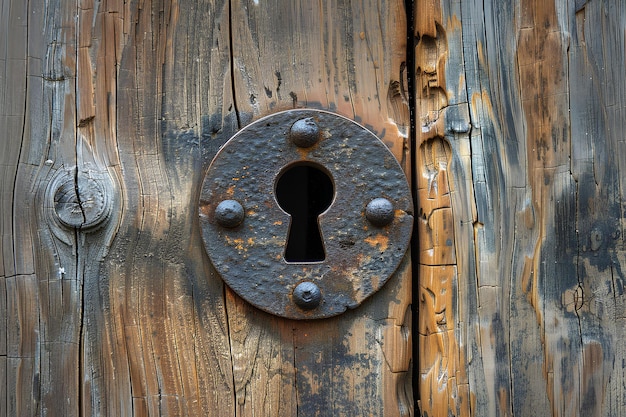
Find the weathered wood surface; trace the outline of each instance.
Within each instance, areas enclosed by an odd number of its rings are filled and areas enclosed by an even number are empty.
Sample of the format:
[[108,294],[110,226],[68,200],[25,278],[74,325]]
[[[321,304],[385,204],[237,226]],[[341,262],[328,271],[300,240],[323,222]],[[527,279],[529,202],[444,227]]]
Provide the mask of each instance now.
[[411,268],[409,258],[381,292],[357,309],[335,318],[311,323],[283,320],[255,310],[225,287],[210,265],[201,243],[196,211],[201,180],[213,155],[229,137],[252,120],[282,109],[310,107],[332,110],[370,127],[390,148],[406,170],[410,169],[409,116],[406,86],[406,16],[403,1],[234,1],[42,1],[3,0],[0,4],[0,114],[2,138],[2,250],[0,278],[0,376],[0,415],[99,415],[282,416],[301,415],[411,415],[413,404],[411,384]]
[[[314,5],[305,1],[80,1],[1,0],[0,9],[0,128],[1,138],[0,375],[0,416],[61,415],[410,415],[412,411],[411,365],[415,365],[417,411],[424,416],[626,416],[624,301],[624,163],[626,6],[620,1],[483,1],[416,0],[413,10],[414,58],[407,61],[404,2],[326,1]],[[420,312],[415,325],[416,361],[411,363],[411,266],[408,259],[382,292],[357,309],[336,318],[310,323],[281,320],[255,310],[230,291],[214,273],[202,246],[195,212],[202,175],[215,152],[235,131],[261,116],[296,106],[329,109],[367,125],[385,141],[407,172],[413,171],[418,205],[415,302]],[[407,80],[414,86],[414,162],[410,162]]]
[[[623,1],[476,1],[417,0],[415,7],[416,160],[421,247],[419,254],[419,403],[423,416],[621,416],[626,414],[624,323],[624,180],[626,104],[625,58],[626,6]],[[455,240],[452,249],[446,245],[447,239]]]

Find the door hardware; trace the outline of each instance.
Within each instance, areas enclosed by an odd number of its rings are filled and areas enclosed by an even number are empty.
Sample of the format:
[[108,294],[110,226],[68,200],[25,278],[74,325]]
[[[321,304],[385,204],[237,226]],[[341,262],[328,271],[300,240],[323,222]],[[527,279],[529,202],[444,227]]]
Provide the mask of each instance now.
[[304,109],[280,112],[261,119],[243,128],[226,143],[214,158],[205,176],[200,195],[199,214],[205,248],[216,270],[233,291],[258,308],[279,316],[295,319],[309,319],[331,317],[355,307],[382,287],[398,267],[408,248],[413,224],[412,201],[405,175],[392,153],[372,132],[351,120],[329,112]]

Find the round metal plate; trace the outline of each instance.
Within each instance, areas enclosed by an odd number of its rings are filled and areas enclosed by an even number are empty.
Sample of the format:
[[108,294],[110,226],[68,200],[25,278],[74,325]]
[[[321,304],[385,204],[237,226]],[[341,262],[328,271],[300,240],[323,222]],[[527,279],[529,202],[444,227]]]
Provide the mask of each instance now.
[[[411,195],[405,176],[394,156],[374,134],[351,120],[328,112],[313,110],[291,110],[268,116],[247,126],[230,139],[217,154],[211,164],[202,185],[199,208],[200,223],[205,247],[214,266],[226,283],[240,296],[257,307],[270,313],[293,319],[310,319],[334,316],[355,307],[382,287],[398,267],[409,245],[413,222]],[[322,262],[292,263],[285,261],[284,253],[290,225],[290,215],[282,210],[276,200],[275,188],[280,175],[293,164],[311,164],[326,170],[333,182],[335,195],[331,205],[318,219],[326,256]],[[316,143],[297,146],[288,134],[294,123],[311,117],[319,126],[320,138]],[[367,220],[365,213],[369,202],[383,197],[392,203],[395,216],[388,225],[377,226]],[[237,226],[223,227],[216,218],[216,208],[224,200],[234,200],[243,206],[244,218]],[[313,283],[321,296],[314,294],[315,304],[304,306],[301,292],[302,283]]]

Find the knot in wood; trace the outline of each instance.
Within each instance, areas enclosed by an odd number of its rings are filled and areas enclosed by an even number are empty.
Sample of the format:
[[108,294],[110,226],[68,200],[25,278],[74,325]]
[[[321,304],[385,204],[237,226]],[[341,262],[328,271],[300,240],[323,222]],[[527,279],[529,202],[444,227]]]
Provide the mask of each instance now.
[[109,191],[102,181],[90,176],[88,171],[78,172],[76,168],[59,171],[53,182],[51,189],[54,213],[61,224],[68,228],[84,230],[91,229],[100,224],[109,217],[111,209],[111,200]]

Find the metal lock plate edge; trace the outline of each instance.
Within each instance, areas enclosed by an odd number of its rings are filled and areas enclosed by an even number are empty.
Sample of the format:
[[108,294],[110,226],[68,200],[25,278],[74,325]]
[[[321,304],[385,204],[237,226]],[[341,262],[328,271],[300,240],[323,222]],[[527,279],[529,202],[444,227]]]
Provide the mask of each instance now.
[[[215,156],[205,176],[200,195],[199,212],[203,243],[215,268],[227,284],[240,296],[257,307],[272,314],[293,319],[310,319],[330,317],[356,307],[382,287],[395,271],[402,260],[409,245],[413,222],[411,194],[406,178],[396,159],[382,142],[370,131],[353,121],[333,113],[318,110],[300,109],[272,114],[245,127],[230,139]],[[335,188],[335,197],[329,208],[318,217],[326,254],[326,261],[311,263],[287,263],[283,255],[288,233],[290,218],[278,205],[274,192],[276,182],[284,170],[294,164],[312,164],[323,167],[332,178]],[[394,217],[389,225],[377,226],[368,221],[365,215],[367,204],[377,198],[384,198],[393,203]],[[290,131],[295,122],[312,117],[319,128],[319,141],[299,147],[290,138]],[[240,224],[223,227],[216,220],[216,208],[223,200],[236,200],[243,209],[243,219]],[[310,309],[299,307],[294,298],[294,291],[298,285],[307,282],[315,283],[321,294],[320,304]]]

